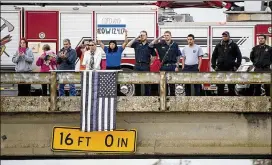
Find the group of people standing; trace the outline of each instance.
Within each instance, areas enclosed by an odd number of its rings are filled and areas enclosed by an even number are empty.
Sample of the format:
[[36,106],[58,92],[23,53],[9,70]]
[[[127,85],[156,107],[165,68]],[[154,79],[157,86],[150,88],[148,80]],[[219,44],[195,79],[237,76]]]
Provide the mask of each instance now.
[[[125,37],[124,42],[120,47],[115,40],[109,41],[109,46],[105,46],[101,41],[85,40],[80,46],[75,49],[71,49],[71,43],[69,39],[63,39],[63,48],[56,54],[51,50],[49,45],[44,45],[43,48],[44,53],[40,56],[36,62],[36,66],[40,66],[40,72],[48,72],[55,69],[62,70],[75,70],[76,60],[80,58],[80,70],[100,70],[101,68],[102,52],[97,47],[97,43],[103,49],[106,55],[106,69],[111,70],[109,69],[117,70],[121,69],[122,52],[127,47],[133,48],[135,51],[135,71],[150,71],[150,67],[158,56],[160,60],[159,66],[161,71],[180,71],[179,64],[181,57],[182,59],[182,71],[191,72],[199,72],[202,64],[202,58],[204,54],[202,49],[199,45],[195,44],[195,38],[193,34],[188,34],[187,39],[188,45],[186,46],[180,51],[178,44],[172,40],[172,36],[170,31],[166,31],[161,37],[155,39],[151,42],[147,41],[148,36],[146,31],[141,31],[140,34],[129,42],[127,38],[127,31],[125,31]],[[212,67],[215,71],[236,71],[241,65],[242,56],[238,45],[231,40],[229,32],[226,31],[222,33],[222,38],[221,42],[217,44],[213,52],[211,61]],[[261,34],[259,37],[259,44],[252,49],[250,56],[256,71],[269,71],[272,63],[272,48],[265,44],[266,36]],[[21,39],[19,48],[15,55],[13,56],[12,61],[16,64],[15,68],[16,72],[32,72],[32,64],[34,61],[34,57],[31,49],[28,48],[26,39]],[[19,84],[18,86],[19,96],[23,96],[30,95],[30,85],[26,84]],[[70,90],[69,89],[70,96],[75,96],[76,94],[75,84],[69,84]],[[201,85],[194,83],[195,93],[196,96],[200,96]],[[191,96],[191,84],[185,84],[185,92],[187,96]],[[235,95],[233,83],[228,85],[229,91],[228,95],[234,96]],[[151,94],[151,85],[145,85],[145,95],[148,96]],[[64,96],[64,84],[59,84],[59,96]],[[169,95],[175,95],[175,85],[169,85]],[[224,95],[224,85],[218,85],[218,95]],[[260,95],[260,85],[255,85],[255,95]],[[47,86],[46,84],[42,86],[43,95],[47,95]],[[266,95],[270,95],[269,91],[269,86],[266,85]]]

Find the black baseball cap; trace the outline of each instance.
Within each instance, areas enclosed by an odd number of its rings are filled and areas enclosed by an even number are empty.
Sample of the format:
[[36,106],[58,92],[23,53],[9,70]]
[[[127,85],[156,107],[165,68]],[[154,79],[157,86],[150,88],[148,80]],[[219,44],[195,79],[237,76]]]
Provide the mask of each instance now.
[[224,35],[230,36],[230,35],[228,31],[225,31],[221,34]]

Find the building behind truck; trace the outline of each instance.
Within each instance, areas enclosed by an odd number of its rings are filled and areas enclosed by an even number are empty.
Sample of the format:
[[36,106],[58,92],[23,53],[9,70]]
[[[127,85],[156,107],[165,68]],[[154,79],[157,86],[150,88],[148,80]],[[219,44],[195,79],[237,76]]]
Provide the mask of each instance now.
[[[75,48],[81,44],[83,40],[93,39],[97,39],[97,28],[104,24],[108,24],[98,35],[106,46],[113,36],[116,36],[117,44],[121,45],[124,39],[122,28],[128,29],[128,36],[129,40],[135,38],[141,30],[146,30],[148,34],[148,39],[152,40],[162,35],[167,30],[171,30],[173,39],[178,43],[181,50],[187,44],[186,37],[191,33],[195,35],[196,44],[202,47],[204,54],[202,66],[200,72],[208,72],[213,71],[210,65],[211,55],[215,46],[221,39],[221,35],[223,31],[229,31],[232,39],[239,45],[242,55],[244,59],[248,58],[252,47],[257,44],[257,36],[265,33],[268,37],[267,42],[271,46],[271,19],[236,21],[229,20],[228,22],[211,22],[203,23],[193,22],[193,18],[187,14],[177,14],[171,9],[161,9],[154,5],[106,6],[76,6],[67,4],[56,6],[53,4],[48,6],[26,5],[22,6],[6,5],[1,5],[1,70],[10,71],[14,71],[14,66],[11,59],[18,47],[20,38],[25,37],[29,42],[29,46],[32,50],[36,61],[42,52],[42,45],[49,44],[54,51],[58,52],[62,47],[62,40],[68,37],[71,41],[72,47]],[[126,71],[132,71],[135,63],[135,56],[133,48],[126,48],[123,53],[121,65],[122,69]],[[135,88],[133,84],[123,84],[120,89],[124,95],[134,95]],[[209,84],[204,84],[203,89],[208,95],[216,90],[216,86]],[[33,92],[41,89],[40,85],[32,85]],[[33,71],[38,73],[39,69],[33,62]],[[102,68],[105,69],[105,54],[103,54]],[[179,90],[178,95],[183,95],[183,90]],[[76,70],[80,70],[78,61]],[[80,86],[77,86],[78,93],[80,93]],[[184,87],[181,85],[177,85],[177,88]],[[235,14],[235,12],[229,12],[228,14]]]

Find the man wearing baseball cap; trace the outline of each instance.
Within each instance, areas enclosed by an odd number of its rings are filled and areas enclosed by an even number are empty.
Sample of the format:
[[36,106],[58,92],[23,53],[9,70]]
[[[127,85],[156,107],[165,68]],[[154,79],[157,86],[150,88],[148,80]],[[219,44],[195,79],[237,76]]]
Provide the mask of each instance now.
[[[236,71],[239,67],[241,65],[242,57],[240,50],[237,44],[233,42],[234,41],[230,39],[230,34],[227,30],[222,33],[222,40],[216,46],[214,50],[212,55],[212,59],[211,64],[212,62],[212,68],[216,71]],[[229,93],[227,94],[230,96],[235,96],[235,84],[228,84]],[[217,85],[218,89],[218,96],[224,96],[224,84],[219,84]]]

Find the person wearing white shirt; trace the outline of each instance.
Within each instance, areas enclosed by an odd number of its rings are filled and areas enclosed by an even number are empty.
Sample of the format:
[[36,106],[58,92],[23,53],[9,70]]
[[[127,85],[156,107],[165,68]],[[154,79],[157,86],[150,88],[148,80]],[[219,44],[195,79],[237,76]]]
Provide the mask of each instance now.
[[96,43],[94,41],[90,41],[88,47],[89,45],[89,50],[84,53],[84,56],[82,64],[83,65],[86,67],[86,70],[99,70],[101,69],[101,65],[99,64],[101,64],[102,56],[102,52],[96,48]]
[[[188,45],[184,47],[184,48],[182,51],[183,60],[182,61],[182,69],[183,71],[192,72],[199,72],[201,67],[203,54],[204,54],[202,48],[193,42],[196,40],[193,34],[189,34],[187,37],[187,39]],[[195,94],[195,96],[200,96],[201,86],[200,84],[194,84]],[[185,84],[185,92],[186,96],[191,96],[191,85],[189,84]]]

